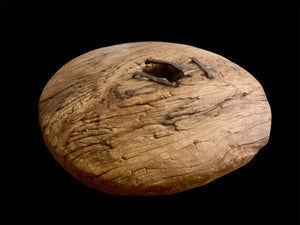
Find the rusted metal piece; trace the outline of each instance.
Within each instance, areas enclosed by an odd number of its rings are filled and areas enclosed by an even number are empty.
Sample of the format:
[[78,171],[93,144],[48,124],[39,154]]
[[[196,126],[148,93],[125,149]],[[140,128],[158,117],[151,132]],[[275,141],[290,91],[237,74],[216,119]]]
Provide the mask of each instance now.
[[174,82],[171,82],[165,79],[157,77],[147,73],[140,71],[138,71],[133,74],[133,78],[137,78],[138,76],[145,77],[155,82],[169,86],[177,87],[177,83],[173,81]]
[[213,75],[208,71],[210,70],[207,70],[207,69],[202,63],[201,64],[199,60],[194,57],[192,57],[191,60],[195,63],[203,70],[206,77],[210,79],[214,79]]

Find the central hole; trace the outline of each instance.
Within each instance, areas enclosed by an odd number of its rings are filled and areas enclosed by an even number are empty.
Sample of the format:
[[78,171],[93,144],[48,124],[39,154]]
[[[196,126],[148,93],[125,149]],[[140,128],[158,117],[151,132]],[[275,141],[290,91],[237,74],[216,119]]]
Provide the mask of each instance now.
[[158,62],[152,63],[153,62],[147,63],[146,61],[146,66],[143,68],[143,72],[150,74],[157,77],[164,78],[171,82],[177,81],[179,79],[183,77],[183,73],[182,71],[171,64],[167,63],[162,63]]

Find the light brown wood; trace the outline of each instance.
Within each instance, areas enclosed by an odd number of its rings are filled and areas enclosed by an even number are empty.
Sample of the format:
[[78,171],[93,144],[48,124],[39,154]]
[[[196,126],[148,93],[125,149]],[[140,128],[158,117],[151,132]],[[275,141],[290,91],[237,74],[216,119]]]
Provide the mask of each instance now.
[[[64,65],[48,82],[41,95],[39,103],[39,120],[45,143],[57,161],[75,177],[89,186],[110,194],[119,195],[153,195],[172,194],[200,186],[239,168],[249,162],[260,149],[268,143],[271,125],[271,111],[263,89],[257,80],[242,68],[221,56],[195,47],[180,44],[157,42],[139,42],[118,45],[97,49],[78,57]],[[178,81],[178,86],[174,87],[156,83],[145,78],[139,79],[132,78],[133,73],[143,69],[145,60],[149,58],[163,60],[175,63],[185,70],[185,76]],[[191,61],[191,57],[197,58],[213,75],[215,79],[208,79],[197,65]]]

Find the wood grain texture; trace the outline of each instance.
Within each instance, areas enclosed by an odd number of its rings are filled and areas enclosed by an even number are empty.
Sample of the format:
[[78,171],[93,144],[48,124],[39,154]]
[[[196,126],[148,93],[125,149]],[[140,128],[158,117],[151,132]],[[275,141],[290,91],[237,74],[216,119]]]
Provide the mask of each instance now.
[[[121,195],[159,195],[176,193],[203,185],[248,163],[261,148],[268,143],[271,125],[271,111],[263,89],[257,80],[246,71],[232,62],[217,54],[187,45],[159,42],[136,42],[102,48],[89,52],[72,60],[62,67],[48,82],[41,95],[39,103],[39,120],[45,143],[57,161],[75,177],[89,186],[110,194]],[[133,72],[142,70],[148,58],[166,60],[180,65],[186,72],[186,76],[178,81],[178,87],[165,86],[146,79],[132,79]],[[195,57],[210,70],[215,79],[208,79],[197,65],[191,61],[190,57]]]

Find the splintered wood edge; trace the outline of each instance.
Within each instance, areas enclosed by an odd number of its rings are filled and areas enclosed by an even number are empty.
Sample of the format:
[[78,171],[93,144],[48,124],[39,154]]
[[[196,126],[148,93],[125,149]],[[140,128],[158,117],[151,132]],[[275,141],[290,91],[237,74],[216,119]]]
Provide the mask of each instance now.
[[[271,124],[271,114],[270,107],[262,87],[248,72],[221,56],[198,48],[179,44],[154,42],[140,42],[118,45],[94,50],[76,58],[64,65],[51,79],[43,90],[39,104],[39,120],[45,143],[58,162],[75,177],[90,186],[110,194],[123,195],[148,195],[171,194],[203,185],[246,164],[268,142]],[[189,75],[179,81],[179,87],[169,87],[146,80],[132,79],[132,74],[142,69],[147,58],[163,59],[174,62],[185,67]],[[215,79],[207,79],[200,68],[190,61],[191,56],[196,57],[211,70]]]

